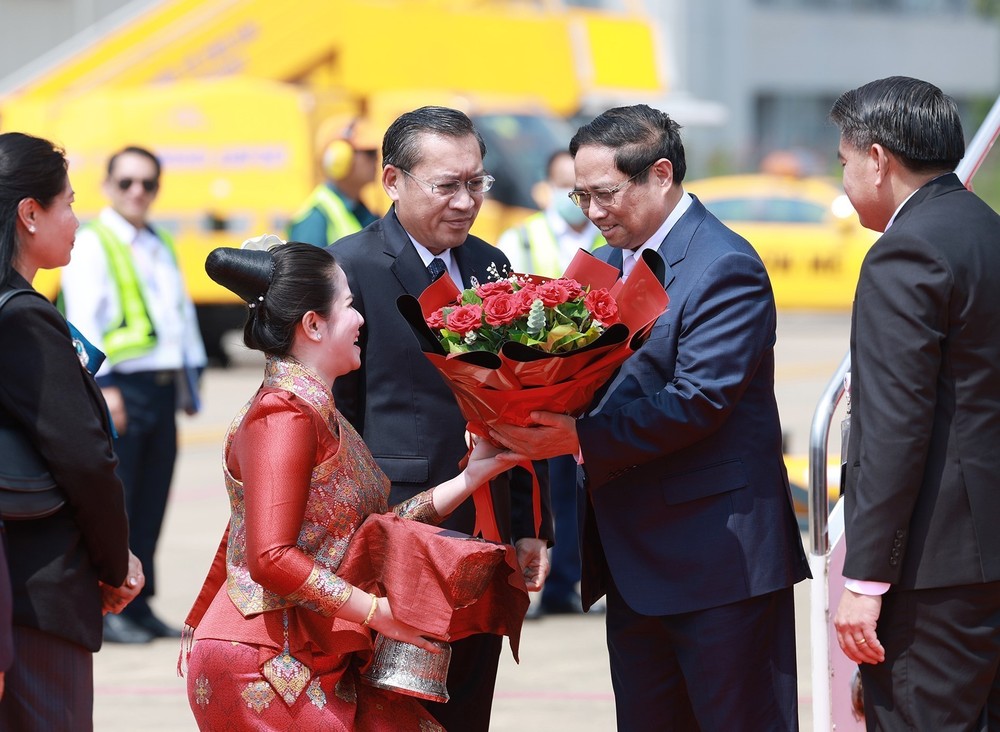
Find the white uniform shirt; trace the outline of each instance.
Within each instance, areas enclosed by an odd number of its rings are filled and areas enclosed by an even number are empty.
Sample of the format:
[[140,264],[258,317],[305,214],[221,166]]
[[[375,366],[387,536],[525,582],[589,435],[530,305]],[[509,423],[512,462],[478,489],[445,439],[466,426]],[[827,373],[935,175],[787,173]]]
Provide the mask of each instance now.
[[[553,234],[558,245],[558,258],[561,270],[555,276],[561,275],[580,249],[590,252],[599,231],[596,226],[588,220],[583,230],[579,232],[572,228],[552,206],[545,210],[546,222]],[[533,273],[531,261],[522,237],[524,230],[522,224],[506,230],[500,237],[496,245],[508,256],[513,272]]]
[[[132,244],[133,258],[137,274],[142,283],[150,318],[156,330],[156,344],[152,350],[136,358],[125,360],[111,368],[106,360],[97,375],[108,375],[112,370],[123,373],[177,369],[183,367],[203,367],[207,361],[193,303],[187,294],[180,271],[167,245],[148,228],[138,230],[112,209],[106,208],[99,214],[99,220],[124,242]],[[78,232],[69,265],[62,269],[61,283],[66,309],[66,318],[90,341],[103,351],[103,335],[121,314],[117,287],[111,276],[106,256],[96,232],[88,228],[81,228]]]

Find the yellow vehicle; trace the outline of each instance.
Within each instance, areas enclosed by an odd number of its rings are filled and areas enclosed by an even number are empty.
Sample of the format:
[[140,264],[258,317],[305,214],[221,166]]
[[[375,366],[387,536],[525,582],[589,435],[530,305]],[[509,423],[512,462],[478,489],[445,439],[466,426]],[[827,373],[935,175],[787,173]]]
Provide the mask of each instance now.
[[[71,43],[63,59],[18,87],[0,91],[1,130],[23,130],[61,142],[69,153],[78,213],[83,221],[95,216],[104,202],[99,190],[108,153],[129,143],[146,146],[164,157],[164,182],[152,218],[173,231],[209,350],[224,356],[216,346],[220,332],[242,321],[243,312],[232,295],[208,280],[203,271],[205,254],[216,246],[233,244],[268,231],[280,233],[321,176],[316,138],[332,115],[365,114],[382,130],[401,112],[431,103],[463,108],[477,122],[490,148],[485,164],[498,181],[473,232],[491,241],[537,206],[529,196],[533,184],[544,177],[544,161],[553,150],[567,145],[572,131],[560,121],[594,95],[663,95],[656,37],[650,22],[635,10],[611,11],[570,7],[557,0],[305,0],[290,9],[271,0],[166,0],[151,3],[96,41]],[[389,205],[374,182],[366,201],[380,214]],[[56,278],[45,279],[37,283],[50,294],[57,288]]]
[[845,309],[851,306],[862,260],[879,234],[862,227],[839,182],[826,178],[783,175],[755,174],[709,178],[684,183],[685,189],[698,197],[710,211],[750,242],[764,261],[773,285],[778,308],[815,309]]

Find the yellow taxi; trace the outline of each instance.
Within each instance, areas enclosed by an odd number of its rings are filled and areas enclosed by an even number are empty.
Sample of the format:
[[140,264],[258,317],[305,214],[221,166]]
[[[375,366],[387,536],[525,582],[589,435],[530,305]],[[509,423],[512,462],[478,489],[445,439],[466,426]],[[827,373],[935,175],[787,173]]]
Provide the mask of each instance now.
[[786,309],[848,309],[851,305],[862,260],[878,234],[862,227],[838,179],[776,174],[748,174],[716,177],[684,182],[684,189],[695,195],[714,214],[751,243],[764,261],[773,285],[777,306]]

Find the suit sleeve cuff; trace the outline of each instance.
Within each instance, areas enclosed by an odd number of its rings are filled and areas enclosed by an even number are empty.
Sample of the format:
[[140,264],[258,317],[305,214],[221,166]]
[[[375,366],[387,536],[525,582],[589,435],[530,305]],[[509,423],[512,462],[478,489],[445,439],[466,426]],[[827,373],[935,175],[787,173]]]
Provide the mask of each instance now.
[[873,596],[879,596],[884,594],[890,589],[891,584],[886,582],[858,580],[846,578],[845,584],[845,588],[858,594]]

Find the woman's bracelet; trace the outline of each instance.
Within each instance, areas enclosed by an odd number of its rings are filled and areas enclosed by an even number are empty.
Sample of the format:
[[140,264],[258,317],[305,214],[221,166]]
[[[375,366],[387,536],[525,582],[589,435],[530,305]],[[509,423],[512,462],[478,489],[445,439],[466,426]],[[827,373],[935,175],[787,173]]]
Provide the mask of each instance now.
[[364,628],[369,626],[376,613],[377,609],[377,597],[372,593],[372,602],[370,610],[366,619],[364,620],[363,624]]

